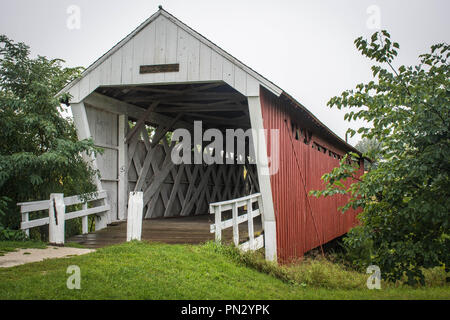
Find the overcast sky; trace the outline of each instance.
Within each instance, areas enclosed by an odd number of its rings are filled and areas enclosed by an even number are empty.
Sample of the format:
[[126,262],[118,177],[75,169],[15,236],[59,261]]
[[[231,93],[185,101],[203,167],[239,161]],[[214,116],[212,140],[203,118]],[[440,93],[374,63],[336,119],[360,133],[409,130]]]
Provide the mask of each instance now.
[[[427,51],[432,44],[440,42],[450,42],[449,0],[408,1],[404,0],[376,1],[296,0],[259,1],[237,0],[218,1],[214,0],[161,0],[157,1],[141,0],[13,0],[0,0],[0,32],[17,41],[25,42],[31,47],[32,53],[65,60],[69,66],[88,66],[156,11],[159,5],[192,28],[276,84],[303,104],[330,128],[343,138],[350,123],[343,121],[344,112],[328,108],[325,103],[333,96],[340,94],[343,90],[353,88],[356,84],[370,80],[370,63],[356,51],[353,42],[358,36],[370,36],[379,27],[390,32],[393,40],[400,43],[400,52],[395,66],[416,64],[418,55]],[[71,29],[66,25],[69,17],[68,8],[74,4],[80,9],[80,29]],[[348,142],[354,144],[359,140],[356,136]]]

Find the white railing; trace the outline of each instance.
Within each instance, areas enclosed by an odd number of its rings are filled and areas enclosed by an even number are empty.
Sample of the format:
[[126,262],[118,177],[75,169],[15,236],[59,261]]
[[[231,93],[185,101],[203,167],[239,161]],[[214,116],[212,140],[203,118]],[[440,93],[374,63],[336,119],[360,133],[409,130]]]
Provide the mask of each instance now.
[[[107,200],[107,191],[100,191],[89,195],[81,195],[66,197],[62,194],[51,194],[50,199],[41,201],[16,203],[20,208],[22,216],[21,228],[29,236],[29,229],[40,226],[49,225],[49,243],[64,244],[64,230],[65,220],[78,218],[82,217],[82,234],[88,233],[88,215],[103,213],[110,210],[110,206]],[[30,213],[44,210],[48,210],[50,216],[32,220],[29,220]],[[78,204],[83,204],[82,210],[65,213],[65,207]],[[104,200],[102,205],[90,208],[88,208],[88,202],[95,201]]]
[[[210,204],[210,214],[215,214],[215,223],[210,225],[210,232],[215,234],[216,241],[221,241],[222,237],[222,230],[233,227],[233,243],[243,251],[254,250],[258,250],[264,246],[264,234],[254,238],[254,226],[253,219],[258,216],[263,214],[262,200],[260,192],[251,195],[239,198]],[[245,222],[248,221],[248,231],[249,239],[246,243],[239,244],[239,224]],[[232,219],[222,221],[222,212],[227,211],[232,210]],[[238,216],[238,208],[247,206],[247,213]],[[258,202],[258,209],[253,209],[253,203]]]

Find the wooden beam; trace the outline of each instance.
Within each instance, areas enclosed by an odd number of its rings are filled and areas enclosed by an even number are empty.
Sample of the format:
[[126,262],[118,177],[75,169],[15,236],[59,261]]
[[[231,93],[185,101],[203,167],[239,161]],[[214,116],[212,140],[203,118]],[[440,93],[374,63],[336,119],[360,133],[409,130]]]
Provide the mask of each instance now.
[[171,216],[171,211],[177,195],[180,186],[180,182],[183,175],[184,168],[184,164],[181,164],[178,168],[177,174],[173,184],[168,203],[167,204],[165,209],[164,216],[165,217]]
[[155,101],[155,102],[151,104],[151,105],[145,112],[141,117],[136,124],[132,129],[127,135],[125,140],[127,144],[131,139],[141,128],[144,125],[147,118],[150,114],[151,113],[155,110],[159,103],[159,101]]
[[120,88],[127,89],[129,93],[129,91],[151,92],[158,93],[174,94],[178,94],[182,93],[183,90],[179,89],[161,89],[160,86],[154,86],[134,85],[128,85],[126,86],[120,86]]
[[179,113],[173,120],[170,124],[163,128],[163,130],[159,131],[157,136],[157,132],[155,132],[153,139],[152,137],[151,147],[157,146],[155,145],[159,143],[159,142],[166,134],[170,129],[171,128],[175,125],[178,120],[182,117],[183,113]]
[[[241,96],[235,93],[231,94],[216,93],[210,94],[210,92],[206,92],[206,93],[185,95],[171,96],[164,97],[160,96],[158,100],[161,100],[162,103],[167,102],[177,102],[200,101],[206,101],[225,100],[229,100],[241,102],[242,101],[246,101],[246,97]],[[139,102],[150,102],[156,100],[153,95],[148,95],[142,96],[136,95],[138,96],[123,97],[124,100],[130,103]]]
[[[151,146],[150,145],[150,149],[147,152],[143,165],[141,169],[138,173],[138,179],[134,190],[137,191],[141,191],[143,184],[145,180],[153,158],[156,148]],[[164,126],[159,126],[161,127],[158,127],[154,135],[158,134],[164,130]]]
[[205,187],[208,181],[209,177],[209,175],[213,166],[208,166],[205,173],[203,175],[201,179],[201,181],[196,189],[194,194],[190,200],[187,204],[182,210],[181,216],[182,215],[188,215],[192,207],[197,200],[198,197]]
[[[155,111],[160,113],[163,112],[171,113],[176,112],[183,112],[187,113],[194,112],[206,112],[229,111],[243,111],[247,108],[246,107],[234,105],[223,105],[211,107],[209,106],[198,105],[196,106],[173,106],[175,107],[167,106],[162,106],[158,107]],[[167,104],[170,105],[172,104]]]
[[[145,109],[129,103],[95,92],[94,92],[84,99],[85,102],[96,107],[97,108],[109,111],[118,114],[126,114],[130,117],[135,119],[139,119],[145,111]],[[169,117],[156,113],[151,113],[147,118],[147,122],[151,124],[166,125],[170,123],[173,118]],[[185,128],[193,131],[193,124],[181,121],[176,122],[176,128]]]
[[127,115],[119,115],[118,118],[118,158],[118,180],[119,178],[118,187],[118,219],[122,220],[126,219],[127,208],[128,186],[128,166],[127,168],[128,161],[127,156],[128,158],[127,143],[125,142],[125,138],[129,127],[128,124],[128,119]]
[[[171,149],[172,150],[165,139],[163,140],[162,141],[162,145],[166,154],[171,153]],[[176,189],[178,190],[176,192],[181,204],[184,200],[184,197],[180,187]],[[173,180],[172,180],[174,184],[177,177],[177,173],[174,167],[171,170]],[[181,164],[180,166],[185,166],[185,164]],[[183,174],[183,169],[182,172]]]
[[153,176],[150,183],[146,191],[145,189],[144,196],[144,204],[147,204],[148,202],[151,198],[160,188],[165,179],[170,172],[170,171],[174,166],[175,165],[171,159],[170,155],[169,155],[164,162],[161,170],[158,175]]
[[194,165],[194,169],[192,173],[191,174],[190,168],[193,166],[186,166],[186,174],[189,181],[189,185],[187,190],[186,193],[184,201],[182,205],[182,212],[179,214],[182,215],[184,214],[184,209],[188,203],[191,196],[191,194],[195,189],[195,181],[197,180],[197,176],[199,171],[199,165]]
[[[276,223],[272,196],[270,176],[268,173],[269,169],[262,166],[263,163],[268,164],[267,151],[267,146],[264,134],[260,134],[256,137],[253,137],[253,141],[258,144],[258,150],[254,153],[256,157],[256,164],[259,186],[262,197],[262,202],[264,209],[264,229],[265,234],[264,238],[265,242],[265,252],[266,260],[273,261],[277,261]],[[248,97],[249,113],[252,127],[257,132],[264,129],[260,97],[258,96]]]
[[242,116],[233,118],[225,117],[220,117],[207,114],[194,113],[190,113],[186,115],[189,117],[193,117],[195,119],[200,119],[205,120],[209,123],[223,125],[230,125],[233,127],[239,127],[244,129],[250,127],[250,122],[248,117],[246,116]]
[[[174,97],[188,94],[192,94],[200,92],[204,90],[215,88],[223,85],[225,84],[221,82],[219,83],[215,82],[217,83],[209,83],[202,86],[199,86],[181,90],[177,91],[173,90],[174,91],[170,92],[171,96],[169,96],[166,94],[155,95],[151,98],[157,100],[170,97]],[[142,89],[144,88],[139,88]]]

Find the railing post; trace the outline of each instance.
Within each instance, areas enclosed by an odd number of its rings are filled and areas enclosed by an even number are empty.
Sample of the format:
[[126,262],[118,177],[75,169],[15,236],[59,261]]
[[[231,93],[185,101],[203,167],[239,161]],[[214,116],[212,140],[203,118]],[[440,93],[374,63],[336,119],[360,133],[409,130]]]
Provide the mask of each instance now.
[[[28,222],[29,220],[29,212],[24,212],[26,213],[22,213],[22,222]],[[29,229],[25,229],[24,231],[27,236],[28,238],[29,236]]]
[[215,214],[215,238],[216,242],[220,242],[221,240],[222,225],[221,212],[221,205],[217,205],[214,210]]
[[129,197],[128,206],[127,229],[127,241],[136,240],[141,240],[142,228],[143,206],[143,192],[130,192]]
[[[83,216],[82,219],[82,234],[87,234],[88,232],[88,216]],[[82,207],[84,211],[88,209],[88,205],[87,203],[88,202],[84,203]]]
[[253,217],[252,200],[251,198],[247,200],[247,207],[248,223],[249,243],[250,250],[253,250],[254,248],[254,232]]
[[64,245],[65,227],[65,213],[64,194],[51,194],[49,202],[49,243],[59,245]]
[[260,213],[262,226],[262,230],[264,231],[264,213],[263,206],[262,197],[260,194],[257,198],[258,204],[258,208]]
[[[107,227],[107,212],[102,212],[102,213],[95,215],[95,231],[101,230]],[[105,198],[97,201],[102,201],[104,205],[107,205],[108,203],[108,197]]]
[[239,244],[239,226],[237,221],[238,215],[238,209],[236,201],[234,204],[233,202],[232,210],[233,228],[233,239],[235,246],[238,246]]

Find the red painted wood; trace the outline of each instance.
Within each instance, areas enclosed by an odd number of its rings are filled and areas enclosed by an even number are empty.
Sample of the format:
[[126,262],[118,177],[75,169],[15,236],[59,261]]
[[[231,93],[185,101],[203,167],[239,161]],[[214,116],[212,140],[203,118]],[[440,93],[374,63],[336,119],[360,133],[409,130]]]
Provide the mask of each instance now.
[[[265,89],[261,89],[261,103],[264,127],[266,129],[278,129],[280,148],[279,169],[277,173],[270,176],[277,229],[277,248],[279,261],[285,262],[301,257],[304,253],[346,233],[349,229],[357,224],[356,211],[350,210],[343,214],[337,209],[346,203],[348,196],[344,195],[317,198],[306,194],[311,190],[324,189],[324,184],[320,177],[339,165],[339,160],[329,155],[329,150],[342,156],[350,150],[345,148],[342,143],[332,142],[332,138],[327,138],[314,127],[311,119],[306,116],[300,117],[299,114],[294,114],[294,108],[288,100],[276,96]],[[291,122],[295,122],[301,128],[310,128],[313,133],[312,138],[309,144],[305,144],[302,139],[296,140],[292,133]],[[326,153],[311,147],[315,142],[326,148]],[[268,154],[270,159],[271,144],[275,142],[270,140],[270,134],[267,134]],[[307,197],[309,201],[312,210],[310,210]]]

